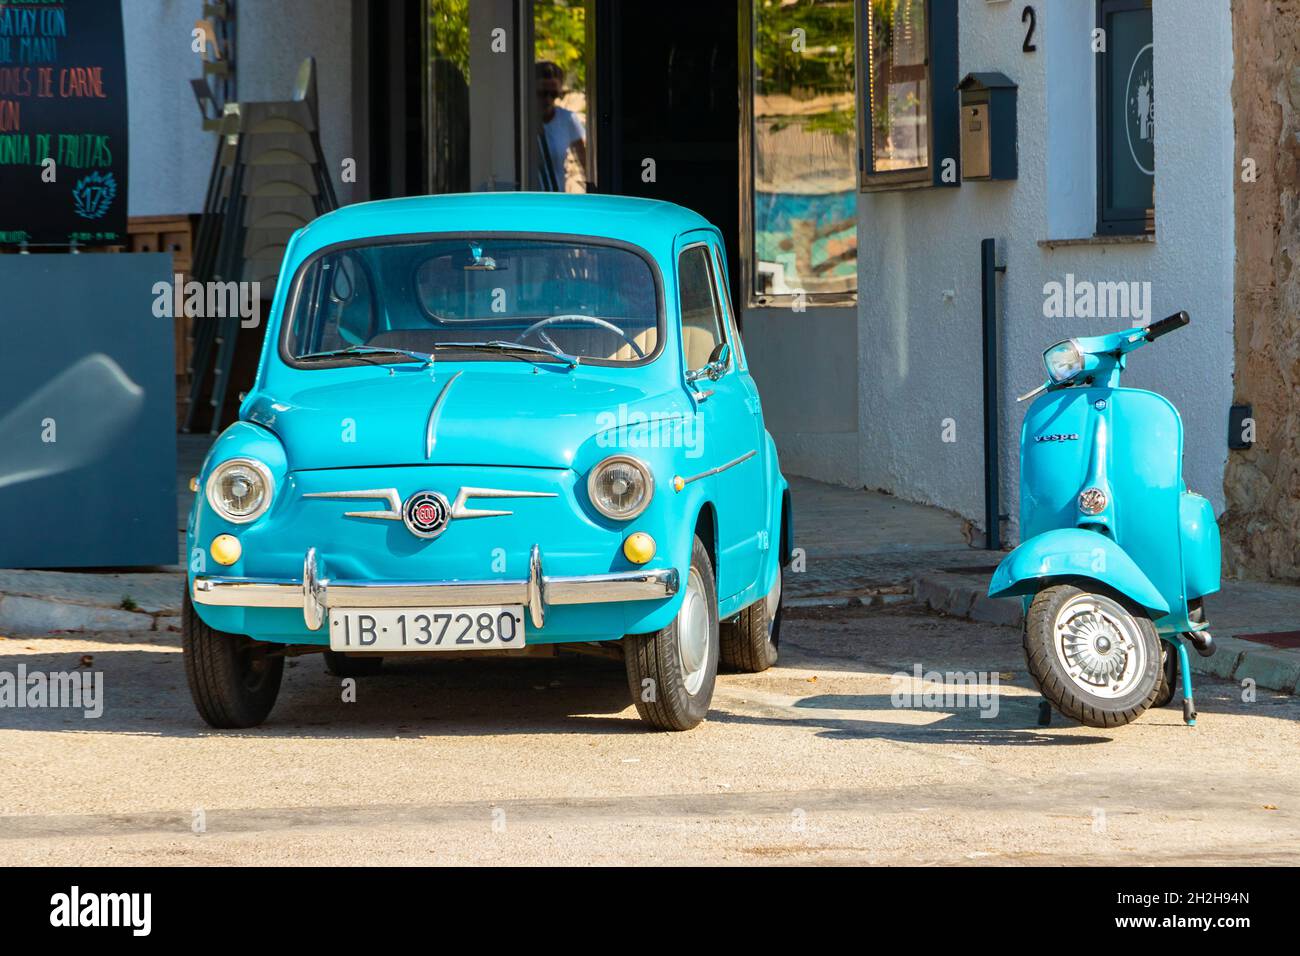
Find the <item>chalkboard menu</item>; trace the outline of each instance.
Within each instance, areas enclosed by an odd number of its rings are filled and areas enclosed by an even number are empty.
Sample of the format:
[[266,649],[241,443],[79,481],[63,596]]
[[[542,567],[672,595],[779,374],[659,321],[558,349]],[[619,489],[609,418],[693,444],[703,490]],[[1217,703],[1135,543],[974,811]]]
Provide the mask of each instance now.
[[87,245],[125,243],[127,216],[127,100],[121,0],[1,0],[0,5],[0,245],[22,244]]

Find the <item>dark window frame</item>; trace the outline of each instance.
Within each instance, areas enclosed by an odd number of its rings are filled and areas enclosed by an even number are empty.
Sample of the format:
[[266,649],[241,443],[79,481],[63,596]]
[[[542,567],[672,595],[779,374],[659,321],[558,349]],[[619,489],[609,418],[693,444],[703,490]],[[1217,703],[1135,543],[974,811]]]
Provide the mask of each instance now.
[[[877,171],[873,168],[872,133],[870,0],[859,0],[856,7],[859,134],[859,192],[935,187],[956,187],[961,185],[959,107],[956,88],[960,77],[958,0],[926,0],[926,48],[929,94],[927,165],[913,169]],[[944,159],[953,159],[952,181],[943,181]]]
[[[1106,171],[1113,130],[1107,110],[1110,92],[1108,62],[1105,58],[1111,55],[1110,33],[1106,32],[1108,52],[1096,54],[1096,169],[1097,211],[1096,234],[1100,236],[1109,235],[1141,235],[1154,234],[1154,173],[1152,203],[1151,207],[1108,207],[1107,202],[1107,186]],[[1096,0],[1096,27],[1106,31],[1106,18],[1109,13],[1151,10],[1151,0]]]

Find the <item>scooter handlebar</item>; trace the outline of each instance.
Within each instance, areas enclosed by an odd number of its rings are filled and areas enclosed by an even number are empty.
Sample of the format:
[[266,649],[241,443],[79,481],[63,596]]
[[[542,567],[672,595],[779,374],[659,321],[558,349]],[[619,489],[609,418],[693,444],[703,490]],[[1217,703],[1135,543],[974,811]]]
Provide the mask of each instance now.
[[1152,341],[1164,335],[1188,325],[1190,321],[1190,316],[1184,309],[1176,313],[1154,323],[1146,329],[1146,341]]

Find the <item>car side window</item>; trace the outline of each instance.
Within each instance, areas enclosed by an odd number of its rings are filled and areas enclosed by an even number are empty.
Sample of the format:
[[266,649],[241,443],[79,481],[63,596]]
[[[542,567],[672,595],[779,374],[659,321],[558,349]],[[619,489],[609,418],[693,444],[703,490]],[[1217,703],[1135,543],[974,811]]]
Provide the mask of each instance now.
[[747,367],[735,311],[723,267],[723,256],[719,247],[713,247],[713,263],[718,293],[721,298],[725,317],[725,327],[727,339],[731,344],[732,352],[737,361],[737,366],[741,368]]
[[707,365],[715,349],[723,340],[720,307],[716,297],[708,248],[704,243],[687,247],[679,256],[678,274],[683,343],[687,370],[699,369]]

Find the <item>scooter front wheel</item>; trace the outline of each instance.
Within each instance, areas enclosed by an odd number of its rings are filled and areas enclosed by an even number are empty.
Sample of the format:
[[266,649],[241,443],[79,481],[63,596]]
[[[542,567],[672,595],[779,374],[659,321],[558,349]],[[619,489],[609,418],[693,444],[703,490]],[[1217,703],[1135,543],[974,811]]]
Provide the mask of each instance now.
[[1088,726],[1106,728],[1129,724],[1151,706],[1159,690],[1162,662],[1160,642],[1154,624],[1147,616],[1116,593],[1104,590],[1088,590],[1073,584],[1057,584],[1036,594],[1025,617],[1024,646],[1029,670],[1041,693],[1063,714]]

